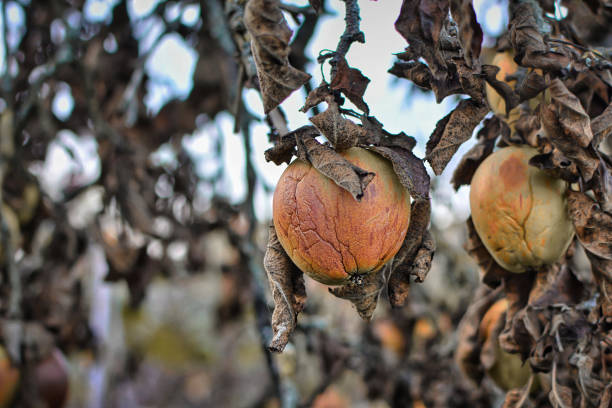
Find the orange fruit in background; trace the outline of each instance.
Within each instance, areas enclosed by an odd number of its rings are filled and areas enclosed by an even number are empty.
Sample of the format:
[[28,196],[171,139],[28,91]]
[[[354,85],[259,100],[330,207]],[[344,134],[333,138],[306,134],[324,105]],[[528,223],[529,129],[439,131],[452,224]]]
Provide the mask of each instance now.
[[0,345],[0,408],[8,407],[14,397],[19,381],[19,372],[12,364],[4,348]]
[[377,271],[396,254],[404,240],[410,219],[410,196],[399,181],[389,161],[376,154],[361,148],[351,148],[340,153],[346,160],[365,170],[376,174],[366,188],[363,196],[359,202],[347,191],[339,186],[331,179],[323,175],[307,162],[297,159],[289,165],[280,178],[273,197],[273,219],[279,241],[292,261],[305,273],[321,283],[335,285],[346,283],[351,275],[360,275]]

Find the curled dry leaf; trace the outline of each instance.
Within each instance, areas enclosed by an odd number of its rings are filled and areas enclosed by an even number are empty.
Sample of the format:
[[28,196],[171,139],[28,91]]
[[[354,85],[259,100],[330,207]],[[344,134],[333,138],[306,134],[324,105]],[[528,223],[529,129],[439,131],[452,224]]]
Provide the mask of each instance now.
[[340,58],[334,58],[335,68],[336,70],[329,87],[333,90],[339,90],[358,108],[368,115],[369,112],[369,107],[363,100],[363,96],[370,81],[370,79],[364,76],[360,70],[350,67],[343,56]]
[[415,61],[403,62],[405,61],[396,61],[392,67],[387,71],[390,73],[398,77],[409,79],[419,87],[430,90],[432,87],[431,83],[432,81],[432,76],[431,72],[427,66],[421,62]]
[[429,199],[429,193],[430,179],[422,160],[415,156],[411,151],[401,147],[395,146],[368,146],[368,150],[374,151],[387,159],[392,163],[394,170],[403,186],[407,189],[413,199],[418,200],[425,200]]
[[292,33],[279,7],[280,0],[249,0],[245,8],[244,22],[252,39],[251,47],[257,71],[265,112],[269,113],[290,95],[294,91],[302,86],[310,79],[310,75],[299,70],[290,65],[289,60],[290,48],[289,43]]
[[595,118],[591,120],[591,128],[593,135],[593,139],[592,143],[595,148],[599,147],[600,143],[612,134],[612,103],[604,110],[604,112]]
[[333,180],[336,184],[348,191],[356,200],[360,200],[364,193],[366,187],[376,174],[364,170],[354,165],[340,155],[330,147],[321,144],[310,136],[306,135],[297,141],[298,153],[298,157],[311,163],[319,172]]
[[468,238],[465,249],[477,263],[481,270],[482,278],[482,282],[490,287],[494,288],[500,285],[504,277],[510,273],[508,272],[496,263],[482,242],[475,229],[471,216],[466,222],[468,233]]
[[456,191],[461,185],[469,185],[474,173],[480,164],[487,156],[491,154],[494,148],[496,140],[501,131],[501,121],[496,116],[485,120],[482,127],[477,134],[477,144],[468,151],[462,158],[455,170],[451,181]]
[[562,179],[570,183],[578,182],[580,175],[576,164],[567,158],[555,147],[550,153],[540,154],[534,156],[529,160],[529,164],[543,170],[548,174],[553,177]]
[[282,163],[286,163],[288,164],[296,153],[296,140],[306,137],[311,137],[313,138],[319,135],[318,130],[312,126],[303,126],[295,130],[284,135],[276,142],[272,148],[266,150],[264,154],[266,161],[271,161],[278,165]]
[[520,97],[520,101],[525,101],[535,97],[543,91],[548,87],[548,85],[544,77],[535,71],[528,71],[526,75],[518,81],[516,87],[516,91]]
[[269,345],[271,351],[281,352],[285,347],[297,323],[297,316],[303,308],[306,298],[303,275],[301,271],[294,265],[282,247],[278,239],[273,224],[269,228],[268,244],[264,258],[264,267],[267,273],[275,306],[272,317],[273,337]]
[[436,175],[440,175],[462,143],[468,140],[472,135],[474,129],[480,122],[488,112],[488,106],[480,104],[471,99],[461,101],[455,109],[445,117],[439,121],[426,146],[426,159],[431,165]]
[[[390,267],[391,272],[388,284],[388,293],[391,305],[394,307],[399,307],[404,305],[407,299],[409,293],[410,277],[414,275],[418,278],[424,278],[431,265],[430,262],[435,249],[435,245],[427,229],[430,220],[431,208],[431,204],[429,200],[415,200],[411,206],[411,213],[410,222],[404,243],[397,254],[391,262]],[[417,256],[420,256],[419,260],[420,264],[416,264]]]
[[540,27],[545,24],[541,16],[541,12],[536,2],[531,1],[519,3],[510,9],[512,15],[509,27],[510,37],[513,47],[516,52],[515,59],[521,66],[539,68],[549,71],[558,72],[567,67],[570,62],[570,58],[564,54],[552,51],[548,47],[541,32]]
[[339,298],[348,300],[353,303],[360,317],[365,320],[370,320],[376,307],[380,293],[384,285],[384,276],[382,272],[386,266],[377,273],[372,273],[361,276],[356,274],[350,283],[339,287],[329,288],[329,292]]
[[[578,238],[587,252],[608,260],[612,260],[612,215],[605,213],[593,199],[583,193],[575,191],[568,191],[568,207],[570,216],[574,224]],[[612,280],[612,275],[607,276]]]
[[485,79],[498,94],[501,95],[505,102],[506,112],[507,116],[511,110],[519,104],[520,98],[519,96],[509,84],[496,78],[497,73],[500,71],[500,67],[493,65],[483,65],[482,69]]
[[333,99],[327,99],[328,107],[325,111],[310,118],[310,120],[330,142],[336,150],[344,150],[357,145],[360,141],[366,137],[366,130],[341,115],[338,104]]
[[450,4],[452,17],[457,23],[459,31],[459,37],[464,53],[464,60],[469,67],[478,66],[483,36],[483,32],[481,27],[477,20],[476,14],[472,4],[472,0],[451,0]]
[[541,104],[540,116],[543,127],[546,131],[548,139],[565,157],[576,163],[581,175],[585,181],[590,180],[599,164],[599,158],[591,143],[593,139],[588,115],[584,111],[576,97],[568,91],[561,81],[555,79],[549,88],[554,104],[543,106]]

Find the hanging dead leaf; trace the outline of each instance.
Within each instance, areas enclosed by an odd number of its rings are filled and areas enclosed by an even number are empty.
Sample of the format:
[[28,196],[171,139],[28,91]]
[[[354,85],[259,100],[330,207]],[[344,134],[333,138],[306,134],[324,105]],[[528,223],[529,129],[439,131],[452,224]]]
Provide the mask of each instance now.
[[[431,208],[431,204],[429,200],[415,200],[411,206],[411,215],[409,227],[403,244],[399,251],[391,262],[390,269],[390,275],[388,285],[388,293],[391,305],[394,307],[400,307],[404,305],[408,296],[411,276],[415,276],[422,279],[429,269],[431,258],[435,249],[435,244],[427,229],[430,220]],[[416,258],[419,254],[420,250],[420,264],[416,264]]]
[[570,216],[574,224],[578,238],[586,250],[595,255],[608,260],[612,260],[612,215],[603,212],[595,201],[584,193],[573,191],[568,191],[568,208]]
[[520,101],[525,101],[534,98],[547,88],[548,84],[543,76],[538,73],[534,70],[529,70],[523,78],[519,79],[516,86],[516,91],[520,97]]
[[302,272],[295,266],[287,255],[279,242],[273,224],[269,228],[268,243],[264,259],[264,266],[268,277],[275,306],[272,317],[273,337],[269,345],[270,351],[282,352],[297,324],[297,316],[303,308],[306,298],[303,276]]
[[512,46],[516,53],[515,59],[521,66],[539,68],[548,71],[558,72],[567,67],[570,62],[569,57],[561,53],[549,50],[540,31],[539,24],[545,24],[536,9],[535,3],[527,2],[520,3],[511,8],[511,20],[509,24],[509,29]]
[[370,79],[364,76],[360,70],[350,67],[349,66],[344,57],[333,59],[335,66],[335,73],[329,86],[333,90],[340,90],[353,104],[367,115],[369,112],[369,107],[363,100],[363,96],[370,81]]
[[387,159],[392,163],[394,170],[403,186],[407,189],[413,199],[424,200],[429,199],[429,193],[430,179],[422,160],[415,156],[411,151],[400,147],[374,146],[368,146],[368,150],[374,151]]
[[581,175],[585,181],[590,180],[599,164],[598,156],[591,143],[593,139],[589,119],[577,100],[558,79],[555,79],[549,88],[554,103],[550,105],[540,106],[540,118],[548,139],[565,157],[576,163]]
[[518,105],[520,100],[519,96],[507,82],[498,80],[496,76],[500,70],[500,67],[493,65],[482,65],[482,71],[488,84],[504,99],[506,110],[506,115],[508,115],[511,110]]
[[501,121],[495,116],[485,120],[482,127],[477,134],[477,144],[468,151],[462,158],[460,162],[455,169],[451,181],[456,191],[461,185],[469,185],[475,171],[485,158],[492,153],[497,139],[501,131]]
[[479,64],[479,60],[483,35],[482,29],[477,19],[471,0],[451,0],[450,7],[452,16],[459,28],[459,38],[461,42],[464,53],[464,60],[469,67],[477,67]]
[[291,66],[288,59],[290,52],[289,42],[293,33],[289,27],[280,9],[280,0],[249,0],[245,8],[244,22],[252,39],[251,47],[256,66],[265,113],[269,113],[290,95],[294,91],[310,80],[311,76]]
[[475,229],[471,216],[466,222],[468,233],[468,239],[465,248],[470,255],[477,263],[481,270],[482,280],[483,283],[493,288],[497,287],[502,283],[502,279],[510,273],[508,272],[496,263],[482,242]]
[[489,108],[484,105],[480,105],[471,99],[462,100],[452,112],[438,122],[427,144],[426,151],[426,159],[431,165],[436,175],[440,175],[462,143],[468,140],[472,135],[474,129],[487,113]]
[[427,65],[417,61],[411,61],[407,62],[401,61],[396,61],[392,67],[387,71],[390,73],[398,77],[409,79],[418,86],[424,89],[432,90],[432,75]]
[[272,148],[266,150],[264,154],[266,161],[271,161],[278,165],[282,163],[289,163],[294,155],[296,155],[296,140],[305,137],[315,137],[319,135],[318,130],[312,126],[303,126],[282,136],[275,144]]
[[382,270],[377,273],[372,273],[364,275],[354,275],[351,282],[345,285],[339,287],[329,288],[329,292],[339,298],[348,300],[353,303],[360,317],[365,320],[370,320],[374,312],[381,292],[384,285],[384,276]]
[[592,120],[591,121],[591,129],[593,133],[593,139],[592,143],[595,148],[598,148],[602,141],[612,134],[612,104],[610,104],[605,110],[604,112]]
[[333,100],[328,99],[328,108],[323,112],[310,118],[310,120],[329,141],[333,145],[335,149],[341,151],[355,146],[361,141],[366,138],[366,130],[341,115],[338,104]]
[[356,200],[360,200],[364,193],[366,187],[376,174],[368,172],[352,164],[328,146],[322,145],[310,136],[305,135],[297,141],[298,153],[298,157],[312,164],[319,172],[333,180],[336,184],[348,191]]

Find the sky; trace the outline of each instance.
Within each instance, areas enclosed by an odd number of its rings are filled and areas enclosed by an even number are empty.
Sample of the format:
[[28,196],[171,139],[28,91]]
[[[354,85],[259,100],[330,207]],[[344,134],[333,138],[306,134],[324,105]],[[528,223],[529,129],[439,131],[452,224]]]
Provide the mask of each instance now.
[[[415,154],[423,158],[427,139],[438,121],[454,108],[456,103],[450,97],[437,105],[432,93],[413,91],[408,98],[409,85],[407,80],[398,79],[387,73],[394,60],[393,54],[403,51],[407,43],[393,28],[402,2],[398,0],[363,0],[359,2],[361,10],[361,27],[366,39],[366,44],[354,43],[346,57],[349,65],[359,69],[371,80],[364,97],[374,115],[390,133],[404,132],[417,138]],[[134,35],[140,40],[140,53],[148,56],[145,67],[150,78],[145,103],[153,114],[169,99],[187,97],[193,85],[192,77],[199,55],[176,34],[160,35],[163,29],[161,20],[148,16],[158,0],[128,0],[128,11],[133,22]],[[243,144],[241,135],[233,133],[233,118],[227,113],[220,113],[214,122],[209,122],[184,139],[184,146],[194,159],[200,176],[210,177],[220,170],[224,176],[214,188],[235,203],[240,202],[246,193],[245,169]],[[63,129],[49,148],[46,161],[33,169],[52,198],[61,199],[61,189],[72,174],[77,173],[81,183],[92,183],[99,176],[100,164],[96,152],[96,142],[93,134],[78,134]],[[463,221],[469,214],[467,187],[454,192],[449,184],[452,172],[462,154],[474,144],[472,140],[463,145],[443,174],[437,178],[433,204],[432,221],[442,228],[456,221]],[[314,58],[322,49],[335,49],[340,35],[344,30],[344,9],[341,0],[332,0],[327,3],[332,14],[322,17],[307,51]],[[268,127],[261,122],[252,127],[251,142],[253,162],[262,181],[269,186],[274,186],[285,167],[266,162],[262,153],[271,146],[267,140]],[[500,34],[507,24],[506,2],[495,0],[474,0],[474,7],[485,32],[485,47],[493,44],[492,38]],[[83,14],[69,16],[68,21],[77,25],[81,18],[98,22],[110,21],[112,8],[119,0],[86,0]],[[298,112],[307,95],[299,89],[280,105],[287,116],[290,130],[309,123],[308,118],[313,114]],[[61,121],[69,115],[74,105],[68,84],[60,84],[54,89],[53,112]],[[170,20],[179,19],[186,25],[199,24],[200,6],[195,4],[182,8],[170,1],[165,17]],[[23,29],[23,10],[16,2],[7,2],[7,18],[9,22],[9,45],[16,44]],[[256,215],[262,220],[271,218],[271,195],[258,183],[255,198]],[[244,90],[245,106],[259,118],[264,119],[261,98],[256,90]],[[169,146],[163,146],[155,155],[157,162],[171,165],[174,156]],[[321,68],[314,63],[306,67],[317,85],[321,80]],[[52,35],[60,42],[65,34],[65,28],[60,24],[51,25]],[[104,42],[105,50],[113,52],[116,48],[113,37]],[[203,183],[200,192],[204,200],[214,192]],[[222,161],[217,160],[216,139],[222,142]],[[297,0],[290,3],[302,6],[307,4],[307,0]],[[4,59],[0,56],[0,69],[5,69]],[[324,70],[329,80],[329,65]],[[295,30],[292,20],[288,18],[289,25]]]

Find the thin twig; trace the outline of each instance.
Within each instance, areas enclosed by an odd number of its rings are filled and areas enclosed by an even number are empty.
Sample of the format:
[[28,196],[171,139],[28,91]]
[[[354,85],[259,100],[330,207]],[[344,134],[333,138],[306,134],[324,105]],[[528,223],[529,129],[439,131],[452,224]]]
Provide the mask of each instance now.
[[336,64],[340,59],[345,57],[353,43],[356,42],[365,43],[365,35],[360,29],[360,10],[357,0],[343,0],[345,4],[345,30],[341,37],[333,57],[330,63],[332,66],[332,80],[336,72]]

